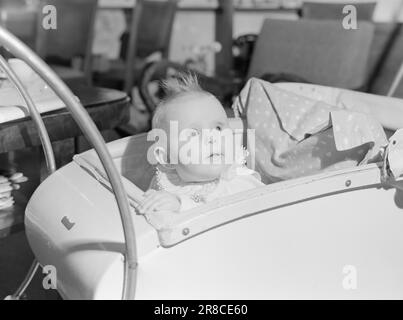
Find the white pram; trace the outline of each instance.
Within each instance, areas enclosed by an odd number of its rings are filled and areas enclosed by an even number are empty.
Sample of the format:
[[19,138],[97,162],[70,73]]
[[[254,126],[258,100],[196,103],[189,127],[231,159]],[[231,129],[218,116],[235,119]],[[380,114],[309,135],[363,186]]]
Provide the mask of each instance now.
[[[142,216],[136,214],[134,208],[154,173],[146,158],[147,149],[151,145],[144,134],[108,143],[108,149],[124,181],[132,207],[138,253],[136,299],[203,299],[322,298],[403,298],[402,258],[396,253],[403,249],[403,243],[400,239],[403,225],[403,184],[396,182],[397,189],[382,182],[382,166],[374,164],[277,183],[219,200],[178,215],[173,219],[148,221]],[[117,206],[104,170],[94,151],[76,156],[73,162],[59,170],[42,183],[33,196],[26,210],[26,227],[28,239],[39,261],[44,265],[54,265],[58,271],[58,289],[63,297],[89,299],[98,298],[117,299],[121,297],[123,279],[124,239]],[[302,84],[281,84],[291,90],[299,88],[305,93],[315,92],[316,98],[331,99],[337,95],[337,89],[318,87],[314,91]],[[357,272],[357,290],[348,290],[345,279],[351,276],[350,272]],[[373,97],[388,103],[397,103],[396,99]],[[356,94],[357,102],[371,97],[364,94]],[[232,125],[239,128],[239,119],[231,119]]]
[[[134,210],[153,173],[145,157],[147,146],[146,135],[133,136],[104,145],[91,121],[61,81],[47,67],[19,42],[1,28],[0,39],[10,50],[35,68],[61,97],[95,147],[101,161],[93,150],[77,156],[74,161],[50,175],[36,190],[26,209],[26,235],[40,266],[54,266],[57,271],[57,289],[65,299],[118,299],[122,297],[141,299],[242,299],[283,298],[403,298],[403,258],[400,254],[403,250],[403,184],[399,180],[402,164],[402,133],[398,132],[392,137],[383,162],[276,183],[218,200],[183,213],[168,221],[148,221]],[[401,100],[358,93],[351,93],[357,103],[372,101],[388,104],[401,104]],[[316,99],[333,99],[341,92],[334,88],[315,87]],[[308,95],[313,92],[308,85],[282,84],[289,89]],[[40,125],[34,106],[30,106],[33,118]],[[41,129],[45,148],[50,143]],[[55,169],[48,154],[50,172]],[[240,126],[239,120],[233,120],[233,126]],[[26,288],[24,283],[16,297]],[[117,173],[122,177],[124,189]]]

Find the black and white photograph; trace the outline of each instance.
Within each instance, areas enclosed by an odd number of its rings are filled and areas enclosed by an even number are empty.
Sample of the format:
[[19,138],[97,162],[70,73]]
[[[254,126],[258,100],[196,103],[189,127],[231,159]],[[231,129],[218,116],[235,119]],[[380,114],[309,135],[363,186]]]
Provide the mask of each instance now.
[[0,300],[85,300],[141,300],[141,319],[200,318],[251,319],[262,301],[403,300],[403,0],[0,0]]

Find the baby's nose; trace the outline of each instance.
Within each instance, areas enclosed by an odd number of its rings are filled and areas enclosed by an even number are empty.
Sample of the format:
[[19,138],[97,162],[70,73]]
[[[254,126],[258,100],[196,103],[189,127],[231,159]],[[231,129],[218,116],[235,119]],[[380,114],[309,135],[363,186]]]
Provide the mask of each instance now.
[[208,143],[212,144],[217,142],[220,137],[219,133],[215,132],[212,132],[207,135],[207,143]]

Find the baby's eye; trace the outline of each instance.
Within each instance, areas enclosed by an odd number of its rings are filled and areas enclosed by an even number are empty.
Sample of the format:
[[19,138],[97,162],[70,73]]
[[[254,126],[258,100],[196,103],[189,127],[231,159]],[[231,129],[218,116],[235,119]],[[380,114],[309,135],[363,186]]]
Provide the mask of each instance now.
[[222,131],[222,127],[221,126],[217,126],[216,129],[216,130],[221,131]]

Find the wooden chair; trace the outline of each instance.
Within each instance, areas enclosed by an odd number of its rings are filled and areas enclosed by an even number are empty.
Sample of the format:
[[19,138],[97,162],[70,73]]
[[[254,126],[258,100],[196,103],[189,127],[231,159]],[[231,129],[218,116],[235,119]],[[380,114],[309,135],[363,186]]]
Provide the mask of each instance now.
[[107,72],[99,73],[95,76],[95,80],[98,84],[110,86],[115,86],[129,93],[136,82],[142,69],[146,63],[145,58],[155,52],[160,52],[165,59],[168,55],[171,35],[174,19],[177,9],[177,0],[158,1],[144,0],[138,0],[132,11],[129,32],[122,35],[122,54],[120,59],[111,62],[111,67]]
[[344,30],[342,25],[339,21],[331,20],[299,20],[295,21],[275,19],[267,19],[264,23],[255,47],[247,78],[260,77],[266,74],[277,74],[282,73],[295,75],[312,83],[356,90],[364,88],[368,81],[368,58],[374,32],[374,26],[371,22],[362,21],[358,30]]
[[357,11],[357,20],[372,21],[373,14],[376,6],[376,1],[364,2],[353,2],[355,3],[347,2],[343,3],[335,2],[334,3],[328,2],[314,2],[304,1],[303,3],[301,12],[302,18],[309,19],[330,19],[342,21],[345,15],[343,12],[343,9],[346,5],[353,4]]
[[[91,52],[94,35],[95,16],[97,8],[97,0],[41,0],[40,8],[46,5],[52,5],[56,7],[57,11],[57,29],[51,29],[47,30],[42,26],[42,22],[44,15],[41,10],[38,11],[36,51],[56,72],[67,84],[78,83],[91,84]],[[72,66],[78,61],[79,66]]]

